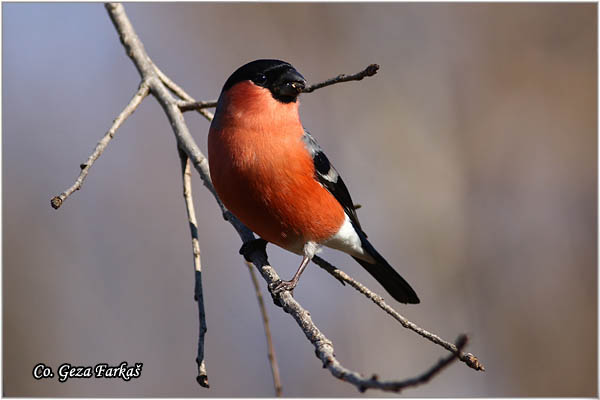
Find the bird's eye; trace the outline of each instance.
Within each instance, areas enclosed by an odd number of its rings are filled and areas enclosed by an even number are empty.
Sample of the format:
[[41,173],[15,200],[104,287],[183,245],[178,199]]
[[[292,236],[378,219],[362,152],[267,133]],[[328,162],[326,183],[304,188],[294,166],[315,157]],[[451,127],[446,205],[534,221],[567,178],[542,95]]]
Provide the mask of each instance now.
[[252,80],[254,83],[260,86],[262,86],[267,82],[267,78],[266,75],[262,74],[257,74]]

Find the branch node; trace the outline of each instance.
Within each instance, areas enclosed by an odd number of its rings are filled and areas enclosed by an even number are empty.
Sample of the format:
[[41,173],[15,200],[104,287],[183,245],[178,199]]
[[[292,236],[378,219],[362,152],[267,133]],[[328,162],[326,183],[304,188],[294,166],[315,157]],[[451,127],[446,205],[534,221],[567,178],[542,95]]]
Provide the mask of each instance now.
[[463,355],[464,361],[468,366],[476,370],[480,371],[485,372],[485,367],[480,362],[476,356],[475,356],[471,353],[467,353]]
[[378,64],[372,64],[368,66],[365,71],[365,76],[371,76],[375,75],[378,71],[380,67]]
[[59,196],[55,196],[55,197],[51,199],[51,206],[55,209],[59,209],[63,202],[63,199]]
[[207,375],[203,375],[205,374],[201,375],[198,375],[196,378],[197,383],[201,386],[205,388],[210,388],[210,384],[209,386]]

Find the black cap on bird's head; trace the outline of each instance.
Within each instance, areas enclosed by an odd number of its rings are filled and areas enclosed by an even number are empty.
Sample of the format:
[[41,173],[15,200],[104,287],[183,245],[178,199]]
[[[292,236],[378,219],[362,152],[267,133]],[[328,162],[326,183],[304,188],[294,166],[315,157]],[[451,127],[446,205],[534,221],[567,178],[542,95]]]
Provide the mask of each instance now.
[[268,89],[276,100],[285,103],[295,102],[298,96],[306,86],[306,82],[303,76],[290,64],[281,60],[267,59],[259,59],[246,64],[237,69],[229,78],[226,82],[222,90],[224,92],[240,82],[251,80],[255,85]]

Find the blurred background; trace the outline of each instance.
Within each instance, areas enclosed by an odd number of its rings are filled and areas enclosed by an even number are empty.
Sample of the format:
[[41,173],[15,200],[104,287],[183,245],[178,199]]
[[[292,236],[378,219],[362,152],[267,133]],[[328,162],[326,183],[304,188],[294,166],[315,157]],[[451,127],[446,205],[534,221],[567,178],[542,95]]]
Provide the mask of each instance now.
[[[487,368],[483,374],[456,362],[428,384],[402,393],[407,396],[597,396],[597,25],[595,4],[318,4],[145,4],[126,4],[126,12],[156,65],[197,99],[215,99],[228,76],[239,66],[258,57],[289,60],[311,83],[360,70],[372,62],[382,65],[376,77],[326,88],[302,96],[301,117],[342,175],[360,208],[359,216],[374,245],[415,288],[423,303],[415,307],[392,303],[405,317],[451,341],[463,332],[470,334],[469,351],[477,355]],[[167,119],[155,100],[149,97],[121,128],[82,186],[57,212],[50,207],[50,199],[70,186],[95,145],[137,89],[140,77],[124,51],[102,4],[3,3],[2,51],[3,179],[3,379],[5,396],[274,396],[260,314],[235,231],[223,221],[214,200],[194,173],[194,195],[198,214],[208,328],[206,350],[210,391],[195,383],[197,316],[193,293],[193,265],[176,145]],[[359,294],[311,264],[294,294],[333,343],[339,360],[350,369],[388,379],[407,378],[422,372],[448,353],[402,327]],[[295,321],[267,301],[285,396],[361,396],[353,386],[333,378],[322,366]],[[116,364],[143,362],[142,376],[135,380],[33,380],[32,369],[40,361],[56,370],[60,364],[91,365],[101,362]],[[323,256],[379,293],[384,290],[350,257],[326,249]],[[282,277],[290,279],[301,259],[269,245],[270,260]],[[205,152],[208,122],[193,112],[185,118],[201,149]],[[394,396],[370,390],[367,396]]]

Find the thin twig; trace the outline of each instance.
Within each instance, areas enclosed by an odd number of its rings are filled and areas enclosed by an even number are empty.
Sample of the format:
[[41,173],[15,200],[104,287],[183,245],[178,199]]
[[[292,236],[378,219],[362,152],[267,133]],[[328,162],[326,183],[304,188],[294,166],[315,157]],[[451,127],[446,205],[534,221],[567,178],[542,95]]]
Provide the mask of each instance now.
[[[182,112],[194,110],[199,111],[203,109],[216,107],[218,101],[193,101],[189,95],[162,73],[162,71],[158,70],[162,80],[173,92],[186,101],[180,102],[179,106]],[[310,93],[318,89],[335,84],[350,81],[359,81],[366,77],[374,76],[378,71],[380,67],[378,64],[370,64],[367,68],[357,73],[349,75],[341,74],[335,77],[322,82],[311,85],[302,90],[303,93]],[[356,208],[360,208],[359,204]]]
[[[216,196],[208,171],[208,162],[195,143],[186,125],[181,112],[177,106],[177,102],[159,77],[156,67],[149,58],[139,38],[135,32],[121,4],[117,3],[107,3],[106,8],[113,23],[126,50],[126,54],[131,58],[141,76],[142,81],[147,82],[153,95],[162,106],[170,122],[180,148],[198,171],[206,187]],[[206,365],[202,363],[204,356],[202,319],[200,319],[199,341],[197,354],[203,356],[197,357],[198,369],[197,383],[208,388],[208,383],[206,379]],[[198,293],[201,275],[197,270],[195,274],[196,282],[195,293]],[[199,314],[202,312],[200,308],[202,299],[198,297]]]
[[[157,72],[160,78],[170,90],[184,100],[178,103],[181,111],[183,112],[195,110],[200,112],[207,108],[213,108],[217,106],[217,100],[207,101],[194,101],[190,95],[186,93],[183,89],[169,78],[157,67]],[[380,67],[378,64],[372,64],[363,70],[357,73],[350,75],[341,74],[335,77],[322,82],[311,85],[306,88],[301,92],[305,93],[310,93],[317,89],[343,82],[363,80],[363,78],[375,75]],[[212,118],[207,117],[210,121]],[[356,208],[360,208],[359,204]]]
[[194,298],[197,303],[199,319],[199,335],[196,360],[197,366],[197,382],[205,388],[209,388],[206,366],[204,355],[204,343],[207,330],[202,283],[202,273],[197,223],[192,194],[191,175],[189,159],[183,150],[178,149],[178,153],[181,161],[183,188],[183,192],[192,240],[192,244],[194,264],[195,285],[194,286]]
[[123,122],[135,111],[142,101],[149,93],[149,86],[146,81],[142,81],[137,92],[123,110],[114,121],[111,127],[103,137],[97,144],[93,152],[89,157],[86,162],[80,165],[81,171],[74,184],[60,195],[56,196],[51,199],[51,204],[54,209],[58,209],[63,203],[74,191],[79,190],[88,174],[91,167],[103,152]]
[[363,70],[355,74],[349,75],[341,74],[335,77],[319,83],[307,87],[301,92],[308,93],[312,92],[315,90],[328,86],[339,83],[351,81],[357,81],[361,80],[365,77],[369,77],[376,74],[380,67],[378,64],[372,64]]
[[439,360],[438,363],[422,374],[416,377],[399,382],[394,383],[390,383],[390,390],[398,392],[406,388],[416,386],[427,382],[452,362],[457,359],[457,354],[459,354],[466,345],[468,341],[467,335],[460,335],[455,342],[455,347],[457,348],[457,352]]
[[173,81],[157,66],[153,63],[155,66],[156,73],[157,73],[160,80],[175,94],[179,97],[187,101],[193,101],[192,96],[190,95],[182,88]]
[[279,370],[271,333],[269,320],[264,300],[260,290],[259,282],[258,282],[253,264],[246,261],[255,291],[263,321],[268,350],[268,357],[271,367],[276,397],[282,397],[282,387]]
[[330,263],[318,256],[315,256],[312,261],[328,272],[334,277],[340,281],[347,283],[358,291],[363,294],[396,320],[404,327],[413,331],[434,343],[443,347],[449,351],[458,355],[459,359],[475,370],[485,371],[484,365],[480,363],[477,357],[470,353],[464,353],[460,352],[456,345],[446,341],[434,334],[433,334],[413,323],[398,313],[398,312],[385,302],[383,298],[369,289],[365,286],[352,278],[343,271],[330,264]]
[[217,106],[217,101],[200,101],[196,102],[192,101],[180,101],[179,104],[180,110],[183,112],[197,110],[201,110],[207,108],[213,108]]

